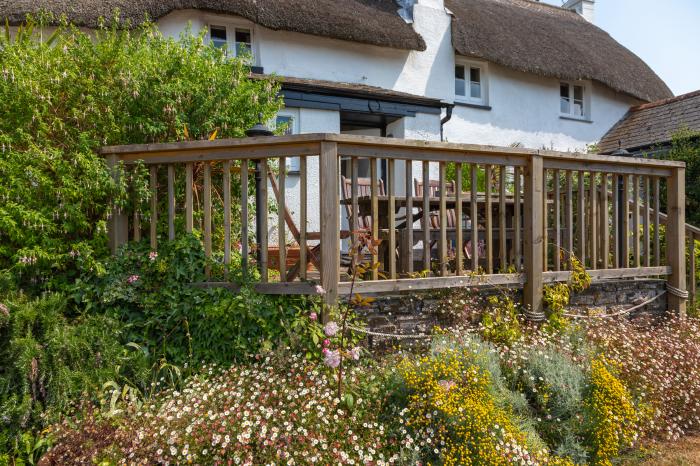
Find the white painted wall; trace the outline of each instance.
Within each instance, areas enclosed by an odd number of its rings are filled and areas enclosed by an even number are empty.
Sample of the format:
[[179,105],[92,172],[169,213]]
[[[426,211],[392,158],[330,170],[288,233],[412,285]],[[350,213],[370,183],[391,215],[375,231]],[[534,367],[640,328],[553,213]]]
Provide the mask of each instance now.
[[590,121],[575,121],[561,118],[559,111],[559,80],[522,73],[489,63],[489,110],[460,106],[455,107],[452,118],[444,127],[445,141],[507,146],[517,142],[528,148],[545,148],[566,151],[584,151],[587,145],[597,141],[626,113],[630,106],[640,103],[637,99],[614,92],[605,86],[588,82]]

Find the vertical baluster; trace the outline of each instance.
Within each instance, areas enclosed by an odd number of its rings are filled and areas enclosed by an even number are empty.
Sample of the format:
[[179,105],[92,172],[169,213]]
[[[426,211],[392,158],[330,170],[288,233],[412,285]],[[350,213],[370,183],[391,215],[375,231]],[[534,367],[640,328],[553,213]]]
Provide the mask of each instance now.
[[516,268],[518,271],[522,270],[522,254],[521,231],[521,167],[514,167],[514,217],[513,221],[514,237],[514,257]]
[[279,194],[278,209],[278,236],[279,258],[279,265],[280,281],[285,283],[287,274],[286,267],[286,259],[287,255],[286,244],[286,230],[285,217],[287,209],[286,208],[286,157],[279,157],[279,176],[278,187],[280,195]]
[[644,209],[643,222],[644,248],[644,264],[647,268],[651,266],[651,256],[650,225],[651,208],[650,203],[650,177],[646,176],[644,179]]
[[[140,206],[141,204],[139,199],[135,192],[133,192],[134,205],[133,220],[133,241],[140,241],[141,237],[141,213]],[[135,173],[135,171],[131,173]]]
[[621,230],[622,226],[620,220],[620,214],[621,210],[619,195],[620,186],[622,182],[620,176],[622,175],[613,174],[611,181],[612,207],[612,211],[613,233],[612,231],[614,257],[613,264],[613,268],[622,268],[622,252],[619,238],[621,237]]
[[249,243],[248,226],[249,215],[248,210],[248,186],[249,164],[248,159],[243,159],[240,164],[241,168],[241,221],[241,264],[243,276],[247,278],[248,268]]
[[405,179],[406,207],[405,211],[406,221],[406,237],[405,239],[406,251],[401,251],[402,257],[405,257],[406,266],[404,270],[410,274],[413,272],[413,209],[412,182],[413,178],[412,169],[412,160],[405,160],[405,170],[406,168]]
[[655,266],[660,266],[661,262],[660,233],[660,177],[654,177],[654,250],[654,262]]
[[358,161],[357,157],[352,157],[350,165],[351,175],[351,226],[350,224],[351,232],[351,250],[354,250],[354,255],[353,259],[357,265],[360,259],[357,241],[358,239],[359,219],[358,196],[358,173],[359,175]]
[[601,209],[602,213],[601,220],[601,231],[602,245],[601,250],[602,268],[606,270],[609,266],[610,240],[609,214],[608,187],[608,173],[602,173],[601,184],[602,193],[601,194]]
[[548,271],[548,251],[549,247],[548,232],[549,227],[548,218],[548,198],[547,175],[548,171],[545,169],[542,174],[542,182],[543,204],[542,208],[543,218],[543,229],[542,233],[543,237],[543,263],[544,271]]
[[456,275],[462,275],[463,269],[463,233],[462,226],[463,228],[462,195],[462,163],[456,163],[455,168],[455,197],[456,235]]
[[586,262],[586,240],[585,217],[585,173],[582,171],[578,171],[578,210],[577,214],[578,220],[578,257],[585,268]]
[[[379,188],[377,168],[378,159],[370,159],[371,196],[372,235],[372,239],[375,240],[379,239],[379,220],[378,197],[378,192]],[[379,274],[377,263],[379,259],[376,248],[373,248],[372,255],[372,280],[378,280]]]
[[231,161],[225,161],[223,164],[223,170],[222,185],[224,201],[224,266],[225,277],[228,278],[231,261],[231,192],[230,188],[231,168]]
[[423,225],[424,269],[426,271],[431,271],[430,256],[431,256],[430,251],[431,246],[430,217],[429,184],[430,180],[429,169],[429,163],[424,161],[422,166],[423,190],[423,218],[422,216]]
[[506,232],[506,167],[502,165],[499,168],[499,255],[500,262],[499,267],[504,273],[507,269]]
[[634,195],[633,206],[634,211],[633,218],[633,229],[634,267],[638,268],[641,264],[640,237],[640,184],[641,176],[632,176],[633,186],[633,197]]
[[[211,188],[211,164],[205,161],[204,166],[203,194],[204,210],[204,241],[205,255],[208,261],[211,257],[212,251],[212,211]],[[211,272],[209,264],[207,264],[205,272],[208,279],[210,276]]]
[[553,255],[555,271],[561,271],[561,199],[560,176],[560,170],[554,170],[553,175],[554,199],[554,207],[553,205],[554,213],[553,218],[555,230],[555,249]]
[[689,286],[689,302],[691,309],[695,309],[695,305],[697,293],[696,268],[696,237],[694,233],[687,231],[687,235],[690,242],[689,245],[689,268],[688,272]]
[[590,224],[588,228],[590,232],[590,243],[591,269],[598,269],[598,247],[597,240],[598,233],[597,224],[598,220],[597,205],[598,201],[597,196],[598,196],[597,189],[597,172],[591,172],[589,176],[590,193],[589,196]]
[[185,184],[185,213],[186,233],[192,233],[193,229],[193,163],[190,162],[185,164],[185,173],[186,177]]
[[299,161],[300,195],[300,204],[299,247],[300,251],[299,264],[300,265],[299,274],[301,280],[306,280],[307,276],[307,264],[308,260],[307,255],[307,226],[308,222],[307,215],[307,200],[308,194],[307,181],[307,160],[306,156],[300,156]]
[[470,213],[471,221],[471,245],[472,265],[472,269],[474,272],[478,271],[479,248],[478,247],[478,224],[479,226],[478,217],[478,165],[472,163],[471,168],[471,209]]
[[397,272],[396,267],[396,230],[395,207],[395,176],[394,169],[395,163],[394,159],[387,159],[387,181],[388,205],[389,250],[388,252],[389,264],[389,273],[390,279],[396,279]]
[[491,195],[492,189],[492,165],[486,165],[485,168],[486,187],[485,191],[486,237],[487,274],[493,274],[493,232],[492,209],[492,199]]
[[[573,172],[569,169],[566,173],[566,203],[565,207],[566,227],[566,244],[567,254],[570,256],[574,254],[574,223],[573,216],[574,218],[573,209]],[[571,266],[570,260],[568,265]]]
[[623,175],[623,186],[622,207],[621,205],[622,215],[621,236],[622,240],[621,249],[622,268],[629,268],[630,264],[629,257],[629,234],[630,228],[629,217],[630,213],[629,198],[629,175]]
[[447,222],[446,199],[446,166],[445,162],[439,162],[439,196],[440,202],[439,207],[440,229],[439,249],[440,261],[440,266],[441,276],[446,276],[447,274],[448,259],[447,254],[447,239],[446,228]]
[[175,219],[175,194],[174,190],[175,168],[173,164],[169,164],[167,167],[167,189],[168,201],[167,199],[168,207],[168,237],[171,242],[175,239],[175,227],[174,223]]
[[157,220],[158,222],[157,201],[158,196],[157,187],[157,165],[150,166],[150,180],[149,182],[151,194],[151,199],[150,206],[151,210],[150,227],[150,245],[152,250],[157,250]]
[[258,238],[258,242],[260,262],[259,266],[261,275],[261,282],[265,283],[269,281],[268,266],[268,218],[267,214],[268,210],[268,168],[267,161],[265,158],[260,164],[260,176],[262,181],[260,185],[262,201],[262,206],[256,206],[256,209],[263,209],[263,215],[260,215],[262,222],[260,230],[262,237]]

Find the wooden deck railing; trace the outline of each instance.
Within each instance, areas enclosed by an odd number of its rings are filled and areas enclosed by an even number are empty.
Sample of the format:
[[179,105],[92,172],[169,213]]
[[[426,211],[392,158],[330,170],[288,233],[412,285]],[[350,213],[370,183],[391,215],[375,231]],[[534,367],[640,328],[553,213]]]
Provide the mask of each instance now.
[[[582,261],[594,279],[668,276],[670,309],[684,313],[686,289],[684,163],[498,147],[328,134],[303,135],[109,147],[102,150],[111,165],[144,163],[151,172],[150,242],[155,249],[158,239],[159,196],[166,194],[167,238],[176,238],[178,225],[184,224],[184,231],[201,230],[207,256],[217,255],[211,239],[223,229],[223,266],[230,267],[233,239],[240,241],[243,268],[252,261],[252,251],[259,251],[257,265],[261,275],[259,290],[270,293],[314,293],[320,283],[327,302],[332,302],[351,288],[347,267],[341,267],[342,255],[364,227],[373,238],[381,239],[379,250],[367,258],[380,266],[353,287],[359,294],[491,284],[524,286],[524,299],[534,315],[542,314],[542,285],[568,279],[570,252]],[[141,213],[114,211],[110,227],[113,248],[141,236]],[[262,179],[262,206],[250,205],[251,169],[257,161]],[[254,239],[249,219],[259,207],[268,213],[268,203],[276,207],[275,214],[262,216],[262,236]],[[222,225],[212,225],[212,183],[221,195]],[[286,158],[299,157],[299,174],[287,174]],[[270,242],[278,246],[276,273],[270,273]],[[288,264],[289,236],[299,249],[297,262]],[[185,173],[184,199],[178,199],[175,184]],[[666,249],[661,248],[660,224],[665,224]],[[238,219],[232,219],[232,199],[238,200]],[[231,194],[231,175],[241,189]],[[277,231],[269,237],[268,216]],[[241,224],[241,231],[232,231],[233,224]],[[192,220],[197,209],[199,222]]]

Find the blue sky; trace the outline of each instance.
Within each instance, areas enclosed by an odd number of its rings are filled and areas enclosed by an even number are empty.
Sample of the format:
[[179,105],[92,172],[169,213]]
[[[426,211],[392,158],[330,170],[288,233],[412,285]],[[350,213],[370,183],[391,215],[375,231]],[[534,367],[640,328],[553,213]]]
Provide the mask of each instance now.
[[[619,42],[646,61],[671,89],[677,95],[700,89],[700,0],[596,0],[596,25],[608,32]],[[548,3],[561,6],[562,0],[542,0]]]

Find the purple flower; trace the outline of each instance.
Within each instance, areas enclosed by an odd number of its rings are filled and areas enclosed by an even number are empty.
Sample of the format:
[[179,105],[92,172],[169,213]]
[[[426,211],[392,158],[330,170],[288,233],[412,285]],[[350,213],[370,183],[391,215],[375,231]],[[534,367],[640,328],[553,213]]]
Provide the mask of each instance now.
[[324,332],[328,337],[332,337],[338,333],[339,329],[339,327],[337,323],[333,321],[329,321],[324,328]]
[[127,283],[132,284],[136,282],[140,279],[139,275],[132,275],[128,277],[127,282]]
[[339,350],[330,350],[325,353],[324,359],[324,363],[328,366],[332,368],[337,368],[340,364],[341,358]]
[[316,312],[311,312],[309,315],[310,320],[315,321],[317,320],[318,316]]
[[349,352],[351,358],[356,361],[360,359],[361,353],[361,348],[359,347],[353,347]]

